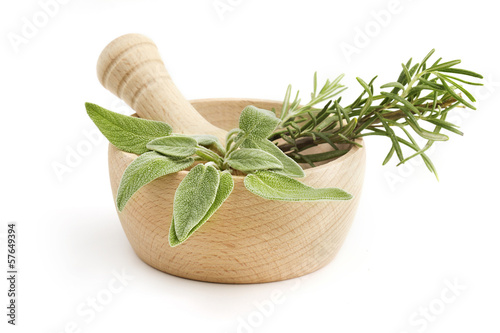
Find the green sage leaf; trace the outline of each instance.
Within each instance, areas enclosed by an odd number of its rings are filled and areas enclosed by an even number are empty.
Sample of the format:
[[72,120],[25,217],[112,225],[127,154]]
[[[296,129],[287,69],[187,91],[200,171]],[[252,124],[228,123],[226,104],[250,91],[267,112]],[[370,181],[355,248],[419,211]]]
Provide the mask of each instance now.
[[297,178],[305,177],[305,174],[303,170],[300,165],[296,163],[293,159],[288,156],[280,149],[273,143],[266,139],[253,139],[249,138],[244,141],[241,146],[243,148],[249,148],[260,149],[270,154],[278,159],[283,165],[283,169],[277,172],[281,173],[285,175]]
[[172,128],[168,124],[161,122],[127,116],[113,112],[91,103],[86,103],[85,105],[89,116],[109,142],[119,149],[123,151],[140,155],[148,151],[146,145],[152,140],[161,137],[169,136],[172,132]]
[[198,143],[198,145],[205,146],[203,147],[208,147],[212,145],[214,145],[220,153],[225,154],[225,150],[224,148],[217,137],[213,135],[191,135],[190,137],[194,138]]
[[246,172],[258,170],[283,169],[283,165],[277,158],[270,154],[260,149],[248,148],[240,148],[229,155],[227,162],[228,162],[229,166],[234,169]]
[[153,150],[164,155],[181,158],[191,156],[195,154],[198,145],[197,141],[193,138],[185,136],[179,136],[168,136],[156,139],[153,140],[146,145],[147,149]]
[[180,241],[175,232],[175,219],[172,220],[172,222],[169,233],[169,242],[172,247],[176,246],[187,240],[193,233],[201,227],[204,223],[208,221],[211,217],[220,207],[223,203],[229,196],[233,190],[234,186],[234,182],[232,176],[228,171],[223,171],[225,172],[220,173],[220,180],[215,199],[212,205],[200,222],[193,227],[185,238]]
[[175,222],[174,226],[176,235],[179,240],[185,240],[189,233],[205,216],[215,200],[220,180],[219,172],[214,166],[199,164],[191,170],[182,181],[176,191],[174,199],[173,210],[173,218]]
[[155,152],[147,152],[136,158],[126,169],[121,179],[117,194],[117,207],[119,211],[122,211],[129,199],[143,186],[160,177],[183,170],[193,164],[194,160],[191,158],[180,160],[174,160]]
[[247,106],[242,112],[239,119],[239,128],[244,131],[247,135],[251,137],[263,139],[267,139],[273,132],[276,128],[280,121],[270,110],[260,109],[254,106]]
[[336,200],[350,200],[353,196],[343,190],[336,188],[324,188],[316,189],[306,185],[295,179],[270,171],[260,171],[254,174],[250,174],[245,177],[244,182],[245,187],[251,192],[266,199],[285,201],[313,201]]

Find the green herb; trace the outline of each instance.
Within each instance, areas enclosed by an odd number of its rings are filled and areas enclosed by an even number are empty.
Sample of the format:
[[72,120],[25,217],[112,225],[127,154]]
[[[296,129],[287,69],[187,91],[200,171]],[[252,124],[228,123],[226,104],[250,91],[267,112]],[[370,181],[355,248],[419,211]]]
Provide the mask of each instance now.
[[[273,112],[248,105],[240,114],[239,127],[228,132],[225,147],[212,135],[175,135],[168,124],[121,115],[92,104],[86,103],[88,114],[108,140],[120,150],[140,155],[125,170],[118,189],[117,206],[120,211],[140,188],[157,178],[191,167],[195,161],[199,162],[184,178],[175,193],[169,240],[171,246],[182,244],[212,216],[232,192],[234,185],[232,174],[236,172],[245,176],[244,185],[252,193],[266,199],[290,201],[350,200],[352,195],[339,188],[312,188],[295,179],[306,176],[299,163],[307,163],[312,166],[319,162],[339,157],[348,152],[351,145],[359,145],[356,139],[371,135],[386,136],[390,143],[390,149],[385,159],[384,165],[396,155],[400,164],[420,155],[429,169],[436,174],[434,166],[425,153],[435,141],[444,141],[449,139],[441,130],[461,135],[458,126],[446,120],[447,114],[457,107],[473,107],[474,97],[461,84],[480,85],[455,75],[482,78],[478,73],[454,67],[461,61],[442,62],[438,60],[429,66],[427,62],[435,51],[431,51],[421,62],[412,66],[412,60],[403,65],[398,80],[381,85],[379,89],[390,89],[375,95],[374,82],[376,77],[367,82],[357,77],[363,92],[350,104],[341,107],[341,98],[330,100],[346,89],[340,84],[341,76],[331,82],[327,81],[319,91],[315,73],[311,101],[302,106],[298,95],[291,101],[291,85],[287,90],[279,118]],[[320,144],[331,145],[330,151],[312,154],[305,151]],[[419,137],[426,142],[421,148],[414,136]],[[403,147],[408,147],[413,153],[407,156]],[[316,108],[322,102],[328,102],[322,108]]]
[[[121,212],[130,199],[141,187],[162,176],[188,168],[196,161],[202,162],[190,170],[177,189],[175,194],[169,240],[170,246],[176,246],[184,242],[212,216],[232,192],[234,185],[231,173],[237,171],[246,175],[245,184],[251,192],[266,198],[295,201],[340,200],[350,199],[350,195],[341,190],[333,188],[316,190],[289,177],[304,177],[304,172],[298,164],[267,139],[273,132],[280,121],[272,112],[251,106],[246,107],[241,114],[238,128],[229,132],[226,147],[222,147],[216,137],[208,135],[170,135],[164,132],[151,130],[167,125],[161,122],[149,121],[117,114],[105,109],[87,103],[89,114],[98,109],[99,117],[92,116],[92,119],[107,138],[120,149],[130,152],[147,151],[135,159],[125,170],[120,183],[117,196],[117,207]],[[125,142],[123,138],[129,135],[134,132],[134,137],[140,144],[132,140]],[[145,130],[149,137],[137,129],[141,126],[148,126]],[[268,177],[265,171],[274,176]]]
[[257,108],[253,106],[247,106],[242,112],[240,118],[239,124],[239,128],[249,137],[254,138],[265,139],[271,135],[280,121],[273,112],[266,110]]
[[149,149],[170,157],[188,157],[194,155],[197,149],[198,143],[194,138],[183,136],[167,136],[150,141],[146,146]]
[[180,184],[175,194],[174,200],[173,211],[174,228],[177,239],[181,242],[187,238],[189,233],[194,227],[200,223],[211,207],[215,200],[220,180],[220,176],[219,172],[214,166],[199,164],[190,171]]
[[242,171],[246,172],[250,172],[258,170],[263,170],[276,169],[280,170],[283,169],[283,165],[277,158],[270,154],[264,151],[259,149],[245,148],[241,148],[231,153],[228,157],[227,162],[231,168]]
[[122,211],[128,201],[136,191],[145,185],[158,178],[187,168],[192,165],[194,161],[193,158],[189,158],[178,160],[173,159],[155,152],[147,152],[135,159],[126,169],[122,177],[117,194],[117,206],[119,211]]
[[173,129],[166,123],[126,116],[112,112],[94,104],[86,103],[85,105],[89,116],[110,142],[119,149],[130,153],[141,154],[150,150],[145,146],[153,139],[170,135]]
[[306,176],[301,166],[286,154],[272,142],[266,139],[257,139],[247,138],[242,142],[241,147],[244,148],[250,148],[259,149],[273,156],[279,160],[282,164],[283,168],[280,172],[291,177],[302,178]]
[[350,200],[352,195],[338,188],[330,188],[316,189],[306,185],[292,178],[270,171],[260,171],[254,174],[250,174],[245,177],[244,183],[246,188],[251,192],[266,199],[286,201],[310,201],[333,200]]
[[[352,103],[341,107],[341,98],[331,101],[322,108],[314,108],[316,104],[330,99],[345,89],[340,83],[341,76],[332,82],[328,81],[317,94],[317,74],[314,75],[314,88],[310,102],[303,106],[299,106],[300,100],[297,93],[295,100],[291,102],[291,86],[287,88],[278,127],[268,139],[272,141],[284,141],[278,147],[296,161],[302,163],[308,163],[312,166],[317,162],[342,155],[349,150],[341,147],[347,145],[356,145],[356,139],[366,136],[374,135],[387,137],[392,145],[384,161],[385,165],[395,154],[401,164],[416,156],[421,156],[429,170],[437,175],[436,170],[425,152],[437,141],[445,141],[449,138],[441,130],[461,135],[457,125],[446,121],[447,114],[457,107],[475,108],[471,103],[476,101],[473,96],[463,85],[483,85],[478,82],[472,82],[462,77],[482,79],[481,75],[469,70],[456,68],[460,60],[443,62],[439,59],[430,65],[428,61],[433,54],[435,50],[431,50],[420,63],[412,65],[412,59],[402,66],[402,70],[397,80],[381,85],[379,89],[390,89],[376,94],[374,86],[375,77],[367,83],[362,78],[357,78],[363,92]],[[322,155],[305,153],[305,150],[323,143],[329,144],[335,152]],[[417,142],[418,137],[427,141],[422,148]],[[411,155],[405,158],[405,148],[410,150]]]
[[217,210],[229,196],[234,188],[234,183],[233,179],[231,175],[228,171],[220,172],[220,177],[219,184],[215,198],[212,204],[206,213],[203,217],[195,226],[190,228],[188,234],[183,238],[179,239],[175,230],[176,223],[173,217],[172,221],[169,234],[169,242],[171,246],[176,246],[180,244],[186,240],[208,220]]
[[191,137],[195,139],[200,146],[208,147],[209,148],[213,146],[216,150],[223,155],[225,154],[225,150],[223,146],[222,146],[217,138],[213,135],[192,135]]

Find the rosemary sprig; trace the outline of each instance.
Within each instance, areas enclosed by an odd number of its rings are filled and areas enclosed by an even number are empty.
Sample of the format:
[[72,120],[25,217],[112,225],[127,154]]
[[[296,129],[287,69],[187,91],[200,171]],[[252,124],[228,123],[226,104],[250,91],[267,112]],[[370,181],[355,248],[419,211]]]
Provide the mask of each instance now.
[[346,89],[340,82],[345,75],[338,76],[335,80],[331,82],[328,79],[318,93],[317,88],[318,86],[317,81],[317,73],[315,73],[313,83],[313,91],[311,94],[311,100],[306,104],[302,106],[300,104],[301,100],[299,97],[299,92],[298,90],[292,103],[290,99],[292,87],[291,85],[288,86],[280,115],[281,125],[291,125],[290,120],[297,118],[312,111],[317,111],[317,109],[312,108],[316,105],[329,100],[342,92]]
[[[471,81],[463,77],[482,79],[482,75],[469,70],[455,68],[462,61],[456,60],[441,63],[441,57],[429,66],[428,62],[435,50],[431,50],[420,62],[412,65],[412,59],[402,65],[402,69],[397,81],[387,83],[380,86],[381,92],[376,95],[374,87],[375,77],[367,83],[360,78],[356,78],[363,90],[359,96],[349,105],[341,107],[341,96],[335,100],[330,100],[346,89],[340,82],[343,75],[331,82],[327,81],[321,90],[317,93],[317,73],[314,74],[314,86],[310,102],[301,107],[298,92],[295,99],[291,102],[291,86],[288,87],[280,115],[281,122],[269,139],[279,145],[280,149],[297,162],[311,164],[340,156],[347,152],[345,145],[357,145],[355,140],[361,137],[373,135],[389,137],[391,146],[383,164],[387,163],[396,155],[399,165],[414,157],[421,156],[429,170],[437,176],[436,170],[430,159],[425,153],[435,142],[448,140],[448,136],[442,133],[443,130],[463,136],[457,125],[446,120],[447,114],[457,107],[476,109],[471,103],[476,101],[473,95],[463,85],[482,85],[482,83]],[[321,154],[307,154],[305,150],[323,143],[331,145],[334,151]],[[408,147],[413,153],[405,157],[403,146]],[[417,141],[418,136],[427,142],[421,148]],[[322,108],[314,108],[324,101],[330,101]]]

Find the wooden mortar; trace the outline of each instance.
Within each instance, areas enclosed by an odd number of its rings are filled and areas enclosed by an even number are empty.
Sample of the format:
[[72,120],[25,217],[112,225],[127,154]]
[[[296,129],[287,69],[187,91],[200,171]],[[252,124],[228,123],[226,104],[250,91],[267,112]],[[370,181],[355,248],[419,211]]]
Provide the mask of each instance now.
[[[365,169],[365,149],[354,147],[346,155],[323,165],[305,170],[306,177],[300,180],[313,187],[339,187],[354,195],[351,201],[323,202],[287,202],[266,200],[249,192],[243,185],[243,177],[234,175],[235,186],[232,194],[209,221],[205,224],[184,243],[174,248],[169,246],[168,237],[172,216],[174,192],[188,171],[184,171],[162,177],[140,189],[130,200],[122,212],[118,213],[123,229],[136,254],[146,263],[160,270],[177,276],[204,281],[226,283],[257,283],[283,280],[301,276],[313,272],[329,263],[340,249],[351,225],[359,202]],[[192,105],[207,119],[219,127],[228,130],[237,126],[240,112],[247,104],[263,108],[280,107],[280,102],[236,99],[209,99],[193,101]],[[136,155],[123,152],[109,145],[109,168],[113,196],[115,200],[120,179],[126,167],[135,159]]]
[[[197,280],[224,283],[258,283],[276,281],[299,277],[317,270],[331,261],[339,250],[353,221],[360,197],[365,167],[365,152],[363,148],[353,147],[346,155],[322,165],[304,170],[307,176],[300,180],[313,187],[340,187],[355,196],[349,201],[303,202],[289,202],[266,200],[251,193],[243,186],[243,176],[233,176],[235,184],[233,192],[210,220],[206,223],[184,243],[174,248],[169,246],[168,238],[172,215],[174,194],[181,181],[189,171],[182,171],[159,178],[140,189],[129,201],[122,212],[118,212],[123,229],[136,254],[146,263],[159,270],[181,277]],[[281,109],[281,102],[251,99],[210,99],[187,102],[173,84],[160,59],[156,48],[150,40],[140,35],[126,35],[114,41],[103,51],[98,64],[98,74],[103,85],[125,100],[141,117],[166,121],[173,126],[175,132],[189,134],[213,134],[223,139],[227,130],[237,127],[239,115],[243,108],[249,105],[267,109]],[[109,145],[109,169],[114,202],[124,169],[138,156],[121,151]],[[321,151],[329,150],[329,146],[318,146]]]

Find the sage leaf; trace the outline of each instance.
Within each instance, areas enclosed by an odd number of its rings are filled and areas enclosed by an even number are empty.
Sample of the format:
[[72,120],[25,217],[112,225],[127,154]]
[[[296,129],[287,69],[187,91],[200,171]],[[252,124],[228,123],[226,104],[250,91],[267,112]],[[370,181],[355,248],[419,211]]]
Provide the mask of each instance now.
[[270,154],[278,159],[283,165],[283,169],[278,172],[283,174],[289,176],[297,178],[302,178],[306,176],[301,166],[288,156],[280,149],[274,144],[270,141],[266,139],[254,139],[248,138],[242,143],[241,148],[249,148],[260,149]]
[[219,185],[220,179],[219,171],[214,166],[199,164],[186,175],[175,192],[173,208],[173,214],[175,233],[178,239],[182,241],[186,239],[189,233],[204,217],[214,202]]
[[181,240],[180,241],[175,232],[175,219],[172,220],[172,222],[169,233],[169,242],[172,247],[176,246],[180,244],[186,240],[197,230],[206,222],[207,222],[229,196],[233,190],[234,186],[234,182],[232,176],[228,171],[223,171],[225,172],[220,173],[220,180],[215,199],[212,205],[205,215],[197,225],[190,230],[188,234],[184,239]]
[[169,230],[169,245],[172,247],[174,247],[181,244],[184,241],[180,241],[175,233],[175,220],[173,217],[171,223]]
[[213,135],[207,135],[209,134],[205,135],[191,135],[190,137],[194,138],[198,143],[198,145],[204,146],[205,147],[209,147],[212,145],[214,145],[218,151],[224,155],[225,153],[225,149],[222,145],[217,137]]
[[164,155],[181,158],[191,156],[195,154],[198,143],[195,139],[190,137],[184,136],[179,136],[168,136],[156,139],[153,140],[146,145],[147,149],[153,150]]
[[140,155],[148,151],[146,145],[152,140],[161,137],[169,136],[172,132],[172,128],[167,123],[144,119],[128,116],[113,112],[91,103],[85,103],[86,109],[89,116],[93,121],[102,133],[114,146],[123,151]]
[[229,155],[227,162],[228,162],[229,166],[234,169],[246,172],[251,171],[259,170],[278,169],[283,169],[283,165],[277,158],[270,154],[260,149],[248,148],[240,148]]
[[147,152],[136,158],[126,169],[122,177],[117,193],[117,207],[119,211],[122,211],[128,201],[141,187],[162,176],[180,171],[188,167],[193,164],[194,160],[190,158],[179,160],[180,159],[174,160],[155,152]]
[[353,196],[341,189],[337,188],[324,188],[316,189],[306,185],[295,179],[270,171],[260,171],[254,174],[250,174],[245,177],[244,182],[245,187],[251,192],[266,199],[285,201],[313,201],[336,200],[350,200]]
[[248,106],[242,110],[239,120],[239,128],[242,130],[250,137],[258,138],[263,139],[267,139],[273,132],[276,128],[280,121],[280,119],[276,117],[274,113],[268,110],[258,108],[254,106]]

